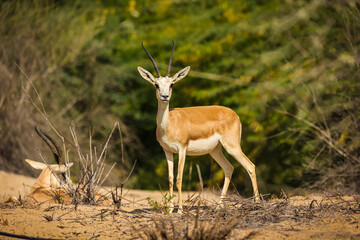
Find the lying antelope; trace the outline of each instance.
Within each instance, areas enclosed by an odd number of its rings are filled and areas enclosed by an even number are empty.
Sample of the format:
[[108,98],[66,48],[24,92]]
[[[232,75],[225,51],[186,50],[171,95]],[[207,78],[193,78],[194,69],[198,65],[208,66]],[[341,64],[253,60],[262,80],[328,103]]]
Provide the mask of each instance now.
[[52,138],[42,131],[35,128],[37,133],[44,141],[48,145],[52,152],[54,156],[55,160],[57,164],[49,165],[35,161],[27,159],[24,160],[31,166],[36,169],[42,170],[34,185],[32,186],[31,191],[26,197],[33,200],[37,202],[41,202],[54,200],[54,201],[65,198],[71,201],[71,199],[68,193],[64,187],[72,184],[70,179],[67,178],[65,173],[74,163],[70,163],[66,165],[63,159],[63,155],[61,149]]
[[[177,182],[179,208],[178,212],[182,213],[182,202],[181,193],[183,172],[186,155],[199,155],[210,154],[221,167],[225,174],[225,179],[219,202],[220,207],[227,191],[234,168],[222,153],[221,146],[241,164],[247,171],[251,179],[255,200],[259,200],[259,196],[254,164],[250,161],[242,151],[240,146],[241,132],[241,123],[236,113],[232,110],[228,108],[220,106],[206,106],[169,109],[169,102],[171,97],[173,85],[186,76],[190,70],[189,66],[179,71],[172,77],[170,77],[170,72],[175,45],[173,41],[173,47],[169,62],[166,76],[162,77],[157,66],[155,61],[142,44],[143,49],[150,59],[153,64],[157,74],[156,78],[148,71],[138,66],[138,71],[143,78],[155,86],[158,103],[156,136],[165,153],[168,165],[169,185],[170,195],[173,195],[173,153],[179,154]],[[171,212],[175,206],[171,200]]]

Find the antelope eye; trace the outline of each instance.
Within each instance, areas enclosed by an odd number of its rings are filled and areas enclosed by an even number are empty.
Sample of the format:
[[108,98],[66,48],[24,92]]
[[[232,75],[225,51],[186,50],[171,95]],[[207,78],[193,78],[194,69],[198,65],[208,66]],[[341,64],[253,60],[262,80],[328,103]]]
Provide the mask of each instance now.
[[172,88],[174,84],[172,83],[171,82],[170,88]]
[[159,89],[159,85],[156,83],[155,82],[155,86],[158,90]]

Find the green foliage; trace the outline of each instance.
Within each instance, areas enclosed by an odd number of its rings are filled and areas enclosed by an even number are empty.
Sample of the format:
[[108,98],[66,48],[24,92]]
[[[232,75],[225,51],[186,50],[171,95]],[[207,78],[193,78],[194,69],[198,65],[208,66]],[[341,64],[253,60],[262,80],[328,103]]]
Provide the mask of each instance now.
[[[51,2],[46,3],[13,1],[1,3],[0,54],[2,59],[0,76],[2,85],[0,101],[0,129],[2,137],[0,155],[7,159],[21,158],[27,150],[22,150],[15,156],[10,156],[4,149],[30,149],[32,144],[23,144],[19,137],[15,140],[12,136],[20,136],[24,129],[30,136],[30,126],[40,118],[24,103],[20,80],[25,78],[14,65],[16,61],[31,78],[40,91],[52,120],[65,129],[72,120],[84,134],[78,138],[87,139],[88,126],[94,127],[94,141],[104,138],[115,121],[120,120],[127,160],[138,159],[137,167],[130,182],[132,186],[151,189],[167,188],[167,168],[163,152],[155,137],[156,102],[154,89],[137,74],[136,67],[141,66],[153,72],[153,67],[140,47],[142,41],[157,62],[161,72],[165,72],[173,39],[176,44],[172,72],[189,65],[191,69],[189,76],[175,85],[170,107],[180,107],[215,104],[228,106],[237,112],[243,124],[242,149],[256,165],[261,192],[279,191],[280,185],[296,187],[306,184],[317,188],[329,187],[360,191],[359,182],[360,125],[359,90],[360,4],[358,0],[332,1],[317,0],[223,1],[166,1],[132,0],[115,3],[104,0],[88,4]],[[203,179],[208,186],[221,185],[223,176],[219,167],[207,156],[187,158],[187,162],[200,161]],[[235,167],[232,181],[239,191],[251,194],[251,187],[247,172],[228,155]],[[196,189],[196,170],[190,173],[185,166],[184,182],[193,179],[190,188]],[[108,159],[119,162],[121,150],[113,147]],[[12,127],[13,119],[31,119],[32,121],[15,120],[18,127]],[[12,111],[14,105],[21,110]],[[120,164],[126,168],[132,165]],[[15,114],[20,112],[24,117]]]
[[165,215],[170,213],[170,209],[171,210],[169,205],[171,201],[172,201],[175,196],[174,194],[172,195],[165,193],[162,198],[161,201],[162,202],[156,202],[158,201],[152,199],[149,197],[147,198],[148,202],[148,203],[152,208],[154,212],[165,214]]

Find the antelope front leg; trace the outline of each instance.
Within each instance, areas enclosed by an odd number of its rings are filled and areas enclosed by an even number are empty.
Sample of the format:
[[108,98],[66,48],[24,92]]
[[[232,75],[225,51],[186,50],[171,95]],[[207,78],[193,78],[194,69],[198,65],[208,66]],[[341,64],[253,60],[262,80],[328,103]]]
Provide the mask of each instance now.
[[179,150],[179,155],[178,170],[177,181],[176,185],[178,190],[178,203],[179,201],[178,213],[182,213],[182,197],[181,199],[182,182],[183,172],[186,155],[186,148]]
[[173,155],[172,153],[165,150],[164,151],[166,156],[168,167],[168,171],[169,189],[169,197],[171,198],[170,203],[170,213],[172,213],[174,209],[174,205],[172,195],[173,197],[173,181],[174,177],[173,172]]

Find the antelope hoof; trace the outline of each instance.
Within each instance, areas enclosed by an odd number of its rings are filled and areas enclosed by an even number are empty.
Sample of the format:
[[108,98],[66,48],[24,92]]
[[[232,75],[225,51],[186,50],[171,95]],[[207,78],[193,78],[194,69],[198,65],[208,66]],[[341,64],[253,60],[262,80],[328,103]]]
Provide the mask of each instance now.
[[179,207],[177,213],[178,214],[182,214],[183,212],[183,211],[182,207]]

